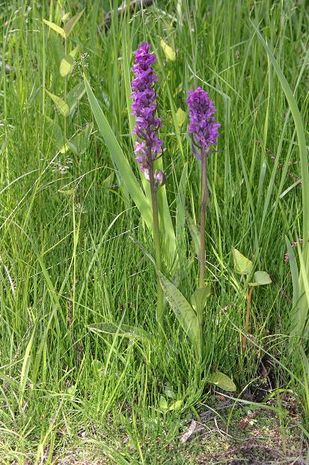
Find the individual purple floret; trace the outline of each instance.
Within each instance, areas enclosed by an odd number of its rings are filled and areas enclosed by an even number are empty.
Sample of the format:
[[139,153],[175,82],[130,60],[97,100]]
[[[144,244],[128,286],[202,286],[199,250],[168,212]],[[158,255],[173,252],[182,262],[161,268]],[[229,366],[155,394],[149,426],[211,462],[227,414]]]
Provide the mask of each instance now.
[[200,87],[196,88],[198,89],[188,91],[187,103],[189,108],[189,124],[188,131],[192,134],[193,140],[193,147],[195,156],[201,160],[202,157],[207,155],[212,145],[216,144],[219,134],[218,128],[219,130],[220,125],[216,120],[214,116],[216,109],[213,102],[209,97],[207,92]]
[[[131,96],[132,100],[132,112],[135,117],[136,123],[134,132],[137,136],[137,140],[135,143],[135,148],[136,160],[139,164],[142,172],[147,180],[150,180],[150,174],[152,171],[153,163],[162,153],[162,148],[163,142],[158,135],[158,131],[161,125],[161,121],[156,115],[157,106],[154,85],[157,81],[157,77],[152,67],[156,60],[156,55],[150,52],[150,44],[145,42],[140,44],[134,55],[135,58],[133,68],[134,78],[131,84],[132,92]],[[164,183],[164,173],[161,171],[154,171],[154,177],[155,187],[157,188]]]

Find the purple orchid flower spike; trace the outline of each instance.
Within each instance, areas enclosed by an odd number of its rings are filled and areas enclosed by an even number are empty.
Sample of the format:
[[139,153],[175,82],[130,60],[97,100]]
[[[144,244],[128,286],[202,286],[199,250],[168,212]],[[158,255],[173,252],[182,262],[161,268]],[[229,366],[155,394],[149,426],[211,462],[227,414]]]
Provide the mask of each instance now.
[[[132,92],[131,96],[132,100],[132,112],[135,117],[136,123],[134,133],[137,137],[135,144],[135,148],[136,160],[139,164],[142,172],[147,180],[150,181],[150,175],[153,169],[153,163],[163,153],[163,142],[158,135],[158,131],[161,125],[161,120],[156,116],[157,106],[154,85],[157,81],[157,77],[152,67],[156,60],[155,54],[150,52],[150,43],[142,42],[134,54],[135,58],[133,68],[134,79],[131,84]],[[154,180],[154,184],[157,189],[164,184],[165,178],[163,171],[153,171]]]
[[216,144],[219,134],[219,129],[220,125],[215,118],[216,109],[213,102],[209,97],[208,93],[199,86],[197,89],[188,91],[187,103],[189,108],[189,125],[188,130],[192,137],[192,146],[193,152],[196,158],[201,161],[201,199],[200,222],[200,235],[199,258],[199,287],[204,288],[206,284],[205,281],[206,256],[205,237],[206,210],[209,196],[207,182],[207,160],[209,152],[212,146]]
[[189,108],[189,125],[188,130],[191,135],[192,133],[193,151],[195,156],[200,160],[207,155],[211,147],[216,144],[219,134],[219,129],[220,125],[216,120],[214,116],[216,109],[213,102],[209,97],[208,93],[199,86],[197,89],[188,91],[187,103]]
[[163,292],[160,280],[161,264],[161,249],[160,232],[159,209],[157,196],[159,187],[165,183],[165,176],[163,171],[154,169],[154,163],[161,155],[163,151],[163,142],[159,137],[158,133],[161,125],[161,121],[157,116],[157,107],[155,85],[158,79],[152,67],[156,60],[155,54],[150,52],[150,43],[142,42],[134,54],[134,64],[132,69],[134,76],[131,84],[132,92],[131,96],[132,100],[132,112],[135,118],[136,126],[135,124],[134,133],[137,137],[135,144],[136,161],[139,163],[141,171],[149,182],[150,186],[150,190],[152,211],[152,227],[156,266],[157,278],[157,317],[160,330],[163,330],[164,299]]

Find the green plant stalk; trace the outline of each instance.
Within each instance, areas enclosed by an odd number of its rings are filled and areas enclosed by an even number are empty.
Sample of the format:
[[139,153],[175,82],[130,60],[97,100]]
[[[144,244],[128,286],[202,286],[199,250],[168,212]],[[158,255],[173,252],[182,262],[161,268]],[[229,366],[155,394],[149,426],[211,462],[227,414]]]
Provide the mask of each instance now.
[[[65,115],[64,118],[64,141],[66,145],[67,139],[67,120]],[[67,104],[67,76],[65,76],[64,81],[64,100]],[[67,51],[68,49],[67,44],[67,39],[65,39],[64,42],[64,56],[67,57]]]
[[242,337],[242,346],[243,352],[245,352],[247,345],[247,336],[245,335],[249,334],[251,325],[251,315],[252,299],[254,286],[253,288],[252,286],[248,288],[246,300],[247,302],[246,309],[246,313],[245,317],[244,330],[245,334]]
[[206,259],[205,238],[206,216],[206,211],[208,203],[209,196],[208,192],[207,179],[207,154],[202,152],[201,167],[201,198],[200,221],[200,237],[199,260],[199,287],[201,288],[205,287],[205,277]]
[[155,185],[154,168],[152,161],[149,168],[149,176],[151,196],[152,211],[153,231],[153,236],[155,256],[156,267],[157,281],[157,321],[160,328],[163,328],[163,291],[160,280],[161,264],[160,234],[159,225],[159,216],[158,207],[157,190]]

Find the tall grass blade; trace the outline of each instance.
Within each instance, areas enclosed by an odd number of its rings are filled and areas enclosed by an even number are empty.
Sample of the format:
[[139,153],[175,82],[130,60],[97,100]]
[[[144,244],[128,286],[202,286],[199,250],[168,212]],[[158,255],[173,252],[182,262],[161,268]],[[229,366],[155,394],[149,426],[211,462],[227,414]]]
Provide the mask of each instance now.
[[266,42],[256,25],[252,23],[259,39],[264,47],[271,62],[274,68],[289,105],[294,121],[297,136],[300,159],[300,163],[302,184],[302,197],[303,219],[303,241],[304,245],[301,253],[301,267],[299,279],[299,291],[298,302],[291,314],[291,334],[301,337],[304,332],[309,310],[308,303],[305,293],[308,280],[308,275],[304,276],[309,268],[309,176],[308,161],[305,132],[302,117],[292,90],[279,65],[270,47]]

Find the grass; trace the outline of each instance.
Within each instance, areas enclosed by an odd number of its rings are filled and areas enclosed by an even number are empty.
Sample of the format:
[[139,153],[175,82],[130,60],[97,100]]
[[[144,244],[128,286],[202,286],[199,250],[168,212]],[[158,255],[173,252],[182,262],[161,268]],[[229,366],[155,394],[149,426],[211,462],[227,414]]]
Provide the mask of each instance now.
[[[0,231],[1,284],[0,289],[0,464],[55,464],[73,448],[69,463],[77,462],[82,449],[90,449],[88,462],[127,464],[202,463],[203,441],[196,440],[185,447],[178,444],[187,417],[214,401],[213,389],[205,380],[215,368],[234,378],[238,395],[254,391],[256,379],[261,377],[261,360],[266,353],[273,386],[291,390],[303,408],[296,425],[300,435],[308,436],[308,376],[305,358],[288,350],[292,343],[290,327],[293,310],[292,280],[289,266],[284,260],[287,238],[299,255],[303,276],[308,276],[305,251],[302,260],[303,216],[308,208],[308,199],[302,196],[302,177],[306,161],[302,139],[302,164],[293,113],[274,68],[255,27],[273,50],[274,56],[293,93],[304,127],[309,113],[305,74],[308,63],[307,13],[304,1],[240,1],[158,0],[152,7],[128,16],[114,18],[108,31],[103,28],[104,11],[117,6],[117,2],[11,0],[0,3],[1,35],[1,60],[13,68],[9,74],[1,66],[0,183],[1,226]],[[207,275],[212,291],[204,318],[205,360],[202,375],[196,365],[195,353],[167,305],[165,312],[165,335],[158,334],[155,316],[156,280],[154,268],[139,244],[152,254],[152,238],[120,183],[109,153],[99,134],[82,86],[74,113],[67,119],[60,115],[48,93],[63,97],[87,77],[135,173],[139,176],[133,160],[129,92],[129,68],[133,51],[141,40],[149,40],[158,56],[159,106],[166,149],[163,162],[167,175],[167,195],[176,229],[180,266],[175,280],[182,293],[189,298],[196,286],[198,266],[194,240],[194,225],[198,224],[199,198],[199,166],[191,152],[185,123],[179,128],[176,113],[178,108],[185,110],[186,90],[197,85],[204,86],[216,103],[222,128],[217,152],[212,155],[209,164],[210,204],[207,215]],[[257,288],[253,298],[251,338],[246,355],[240,349],[246,306],[245,287],[234,269],[231,251],[234,246],[253,261],[256,268],[269,272],[273,285]],[[65,51],[62,39],[43,23],[43,17],[60,25],[64,13],[76,14],[84,7],[84,13],[67,41],[68,50],[80,46],[73,72],[66,80],[59,74],[59,65]],[[91,327],[104,323],[135,325],[153,336],[150,342],[145,338],[108,335],[91,331]],[[160,45],[161,38],[176,50],[176,61],[167,60]],[[59,129],[73,142],[74,135],[83,134],[75,140],[76,150],[62,150],[65,141]],[[286,411],[281,394],[274,404],[277,414]],[[178,214],[180,201],[186,206],[186,227]],[[161,405],[179,400],[179,410],[168,411]],[[289,432],[284,423],[279,433],[283,436]],[[88,123],[91,133],[89,137],[82,132]],[[237,414],[232,410],[232,423],[237,425]]]

